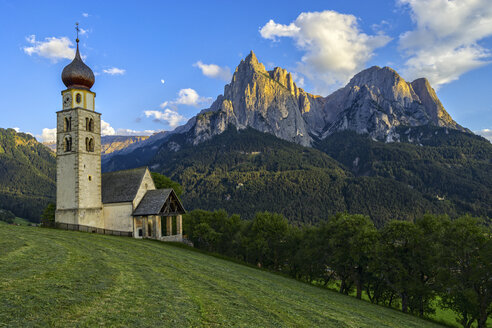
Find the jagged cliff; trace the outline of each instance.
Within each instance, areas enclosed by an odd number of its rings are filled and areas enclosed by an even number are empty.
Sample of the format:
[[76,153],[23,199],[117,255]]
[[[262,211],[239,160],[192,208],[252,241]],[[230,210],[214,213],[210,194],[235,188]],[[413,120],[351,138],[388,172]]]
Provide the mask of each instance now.
[[418,79],[410,83],[405,81],[397,72],[388,67],[382,68],[375,66],[356,74],[345,87],[326,97],[326,103],[323,112],[327,114],[336,115],[332,121],[328,121],[323,130],[314,132],[321,133],[321,139],[336,131],[351,130],[361,133],[367,133],[377,139],[391,141],[391,138],[398,137],[393,135],[394,128],[402,125],[407,126],[414,126],[431,125],[456,129],[465,130],[455,122],[446,111],[426,78]]
[[236,69],[230,84],[226,85],[224,89],[224,95],[220,95],[212,105],[210,109],[198,115],[193,130],[193,143],[199,143],[221,133],[231,124],[240,129],[251,127],[262,132],[267,132],[283,139],[307,146],[312,142],[308,127],[302,116],[303,113],[309,111],[311,102],[317,103],[314,96],[308,94],[302,89],[297,87],[290,73],[280,68],[268,72],[258,60],[252,51],[239,65]]
[[374,66],[355,75],[346,86],[326,97],[311,95],[295,85],[291,73],[278,67],[268,72],[252,51],[237,67],[230,84],[225,86],[223,95],[219,96],[209,109],[204,110],[198,115],[191,129],[191,140],[195,145],[221,133],[231,124],[240,129],[251,127],[262,132],[271,133],[280,138],[306,146],[311,145],[314,138],[321,139],[337,131],[352,130],[358,133],[368,133],[371,137],[381,140],[391,141],[398,137],[393,132],[395,127],[403,125],[408,126],[432,125],[461,130],[465,130],[453,120],[444,108],[428,81],[424,77],[408,83],[391,68]]

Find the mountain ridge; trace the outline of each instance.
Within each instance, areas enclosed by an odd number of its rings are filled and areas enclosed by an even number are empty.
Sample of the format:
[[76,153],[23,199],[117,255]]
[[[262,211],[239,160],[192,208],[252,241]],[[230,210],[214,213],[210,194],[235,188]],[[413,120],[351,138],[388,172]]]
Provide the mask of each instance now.
[[393,68],[373,66],[360,72],[353,77],[346,86],[325,97],[311,94],[296,85],[291,73],[279,67],[269,71],[258,60],[253,51],[238,65],[229,84],[225,85],[223,95],[219,95],[211,107],[197,115],[194,127],[194,145],[202,142],[215,135],[222,133],[230,123],[238,129],[251,127],[259,131],[271,133],[284,140],[295,142],[304,146],[311,146],[314,139],[323,139],[337,131],[352,130],[358,133],[366,133],[379,140],[386,140],[395,127],[402,125],[410,126],[434,125],[469,132],[454,121],[446,111],[427,79],[421,78],[408,83]]
[[420,78],[410,82],[405,81],[393,68],[373,66],[356,74],[346,85],[325,97],[312,94],[297,86],[291,73],[278,66],[268,72],[252,50],[237,66],[230,83],[225,85],[223,94],[219,95],[209,108],[204,109],[186,123],[172,131],[158,134],[141,143],[105,156],[103,163],[109,164],[113,155],[123,155],[142,147],[155,146],[163,143],[173,134],[186,134],[189,142],[196,145],[224,132],[230,124],[239,129],[250,127],[259,131],[270,133],[282,139],[311,147],[313,143],[339,131],[352,130],[360,134],[367,134],[374,139],[387,142],[398,141],[400,136],[394,130],[399,126],[422,126],[427,125],[444,127],[470,133],[472,132],[456,123],[445,109],[434,90],[426,78]]

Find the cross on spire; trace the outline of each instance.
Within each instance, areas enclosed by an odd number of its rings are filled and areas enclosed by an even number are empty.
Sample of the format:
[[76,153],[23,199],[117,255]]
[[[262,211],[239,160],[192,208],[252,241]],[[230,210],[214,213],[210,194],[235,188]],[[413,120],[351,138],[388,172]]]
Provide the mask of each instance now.
[[79,28],[79,24],[80,23],[76,22],[76,27],[75,27],[77,34],[76,42],[78,43],[79,42],[79,38],[78,37],[80,29]]

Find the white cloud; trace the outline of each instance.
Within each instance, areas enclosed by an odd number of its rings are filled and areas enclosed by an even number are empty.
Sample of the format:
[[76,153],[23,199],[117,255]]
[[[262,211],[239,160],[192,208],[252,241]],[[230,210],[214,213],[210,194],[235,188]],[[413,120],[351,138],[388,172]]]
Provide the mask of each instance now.
[[164,122],[170,126],[171,128],[175,128],[176,127],[182,122],[187,119],[185,117],[180,114],[176,111],[170,109],[166,109],[163,111],[152,110],[148,111],[144,111],[145,116],[148,117],[153,117],[153,120],[157,122]]
[[73,59],[75,55],[75,49],[71,48],[72,42],[66,37],[62,37],[58,38],[54,37],[49,37],[45,38],[45,41],[37,41],[35,35],[28,36],[26,39],[30,46],[23,47],[23,51],[30,56],[36,54],[39,56],[51,59],[54,63],[61,59]]
[[101,120],[101,135],[104,136],[149,136],[155,133],[157,131],[153,130],[147,130],[141,131],[129,129],[125,129],[121,128],[115,130],[109,123],[103,120]]
[[288,25],[284,25],[276,23],[272,20],[271,20],[260,29],[260,33],[263,38],[269,39],[277,41],[277,37],[294,37],[298,35],[300,31],[300,27],[296,26],[294,22]]
[[42,133],[41,135],[36,135],[36,138],[42,142],[44,142],[51,143],[56,142],[56,128],[51,129],[49,128],[43,128]]
[[202,97],[201,98],[195,90],[190,88],[185,88],[187,89],[181,89],[178,94],[178,97],[174,103],[177,104],[189,105],[193,106],[197,106],[202,103],[206,102],[210,99],[208,98]]
[[462,74],[486,64],[491,57],[490,51],[479,44],[481,40],[492,35],[492,1],[485,0],[399,0],[399,3],[408,7],[411,13],[411,17],[416,26],[414,30],[401,34],[399,40],[399,48],[407,58],[403,72],[404,76],[410,80],[419,77],[427,77],[436,89],[441,85],[457,80]]
[[206,77],[217,78],[226,81],[230,81],[232,77],[232,74],[229,67],[222,67],[215,64],[205,64],[201,61],[197,61],[193,66],[198,67]]
[[79,33],[80,35],[84,35],[88,33],[90,31],[82,28],[79,28]]
[[356,73],[363,69],[366,62],[373,56],[376,49],[384,46],[392,39],[382,33],[375,35],[368,35],[360,31],[357,18],[352,15],[341,14],[337,12],[328,10],[321,12],[303,12],[295,20],[288,25],[279,24],[271,20],[260,29],[261,36],[266,39],[275,40],[280,37],[288,37],[294,40],[297,48],[305,52],[297,69],[301,73],[312,81],[317,92],[327,92],[332,91],[334,87],[345,83]]
[[20,132],[20,128],[18,127],[15,127],[13,128],[17,133]]
[[202,105],[206,105],[210,103],[212,99],[209,97],[201,97],[194,89],[190,88],[181,89],[178,93],[178,97],[173,101],[166,101],[159,105],[163,109],[170,105],[186,105],[198,107]]
[[149,136],[160,131],[152,130],[147,130],[141,131],[129,129],[117,129],[117,130],[115,135],[122,136]]
[[115,135],[115,130],[109,123],[104,121],[105,120],[101,120],[101,135],[105,136],[106,135]]
[[481,129],[483,130],[475,131],[475,133],[482,136],[487,139],[491,142],[492,142],[492,129]]
[[103,70],[103,74],[104,73],[111,75],[124,75],[126,71],[125,69],[115,68],[117,67],[111,67],[113,68],[105,69]]
[[89,15],[88,13],[82,13],[82,16],[86,18],[90,16]]
[[161,84],[165,84],[165,80],[163,79],[159,80],[161,81]]

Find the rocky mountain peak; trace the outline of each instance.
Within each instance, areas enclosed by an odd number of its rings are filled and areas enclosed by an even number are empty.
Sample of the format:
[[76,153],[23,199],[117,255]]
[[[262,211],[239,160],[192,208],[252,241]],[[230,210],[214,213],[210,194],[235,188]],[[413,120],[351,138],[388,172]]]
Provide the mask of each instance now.
[[243,74],[245,73],[254,72],[263,73],[267,73],[267,72],[263,64],[259,62],[254,52],[252,50],[247,57],[243,60],[242,59],[240,63],[236,69],[235,73]]
[[428,115],[431,117],[432,121],[435,125],[442,126],[447,126],[458,129],[462,129],[451,117],[444,108],[437,95],[426,78],[420,78],[411,82],[411,86],[418,96],[420,101],[424,106]]
[[219,96],[209,109],[197,116],[193,142],[198,143],[224,131],[228,126],[233,125],[239,129],[251,127],[262,132],[268,132],[280,138],[307,146],[311,145],[314,137],[321,139],[337,131],[353,130],[359,133],[366,133],[375,139],[390,141],[397,140],[393,133],[396,127],[402,125],[408,126],[435,125],[458,129],[462,129],[447,113],[427,80],[422,78],[408,83],[392,68],[374,66],[364,70],[354,76],[346,86],[326,97],[312,95],[297,87],[291,73],[279,66],[268,72],[252,50],[249,55],[241,61],[235,71],[231,83],[224,87],[224,95]]
[[416,99],[415,94],[410,85],[393,69],[389,67],[383,67],[373,66],[355,75],[350,81],[348,85],[350,87],[359,89],[365,86],[372,92],[379,94],[385,98],[396,101],[411,102]]

